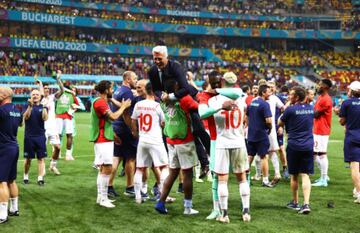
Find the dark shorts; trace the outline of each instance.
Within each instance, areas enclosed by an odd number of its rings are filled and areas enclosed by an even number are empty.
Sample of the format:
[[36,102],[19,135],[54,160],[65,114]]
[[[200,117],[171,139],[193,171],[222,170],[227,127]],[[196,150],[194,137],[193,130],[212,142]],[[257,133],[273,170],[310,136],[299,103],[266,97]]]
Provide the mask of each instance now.
[[47,157],[46,143],[46,139],[45,134],[44,136],[34,137],[25,137],[24,142],[24,158],[34,159],[36,154],[36,156],[37,159],[41,159]]
[[255,156],[257,155],[263,158],[268,154],[269,146],[270,148],[270,143],[268,138],[265,139],[261,141],[256,142],[248,141],[247,145],[248,155],[251,156]]
[[133,138],[133,137],[130,130],[124,130],[121,132],[115,132],[118,137],[120,138],[121,142],[121,144],[119,145],[115,143],[114,146],[114,156],[117,157],[121,157],[125,159],[136,159],[137,148],[138,140]]
[[345,137],[344,146],[344,161],[347,162],[360,162],[360,144],[355,142],[353,142],[348,138],[350,137]]
[[279,147],[284,145],[284,135],[283,134],[281,135],[277,135],[277,139],[279,146]]
[[15,180],[16,180],[17,172],[17,163],[19,155],[19,149],[18,145],[0,145],[0,182],[9,182]]
[[288,168],[289,174],[295,175],[300,173],[309,174],[314,174],[314,163],[313,150],[305,151],[300,151],[294,150],[288,147],[286,148],[287,158]]

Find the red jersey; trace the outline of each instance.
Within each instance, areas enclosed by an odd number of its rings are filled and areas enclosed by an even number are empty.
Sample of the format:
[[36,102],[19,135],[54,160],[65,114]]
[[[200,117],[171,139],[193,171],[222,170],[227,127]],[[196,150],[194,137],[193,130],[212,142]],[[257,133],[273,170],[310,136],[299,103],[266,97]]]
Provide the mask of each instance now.
[[248,107],[251,103],[252,101],[255,97],[251,95],[248,95],[245,100],[245,102],[247,106]]
[[106,139],[104,135],[105,118],[108,111],[109,113],[110,109],[109,106],[107,103],[104,99],[100,98],[99,99],[95,101],[93,105],[94,107],[95,112],[99,119],[99,134],[98,138],[95,143],[98,143],[111,142],[111,140]]
[[186,114],[188,124],[187,133],[186,137],[183,139],[174,139],[166,138],[167,143],[170,144],[174,145],[175,144],[185,144],[194,140],[193,135],[191,131],[191,125],[190,114],[189,114],[191,110],[197,110],[198,108],[198,103],[195,101],[193,99],[190,95],[187,95],[180,99],[179,102],[180,106],[182,109]]
[[[206,130],[207,129],[209,131],[210,135],[210,140],[216,140],[216,128],[215,121],[213,116],[211,116],[202,120],[202,121]],[[200,92],[197,94],[197,98],[199,102],[199,104],[204,104],[208,105],[208,101],[211,97],[216,96],[216,94],[207,92]]]
[[331,97],[327,94],[323,95],[321,95],[318,97],[314,107],[314,111],[317,111],[321,113],[319,117],[314,119],[314,134],[319,135],[330,135],[331,126],[332,112],[332,101]]

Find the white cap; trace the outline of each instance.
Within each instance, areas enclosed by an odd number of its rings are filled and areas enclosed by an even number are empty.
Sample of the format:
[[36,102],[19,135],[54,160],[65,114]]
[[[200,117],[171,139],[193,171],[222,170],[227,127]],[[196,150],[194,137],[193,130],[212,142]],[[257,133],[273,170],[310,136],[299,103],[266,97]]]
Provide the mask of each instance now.
[[360,82],[358,81],[354,81],[348,86],[349,88],[349,89],[357,92],[360,91]]
[[168,52],[167,47],[162,45],[157,45],[159,46],[155,46],[152,51],[153,55],[155,53],[160,53],[164,55],[166,57],[168,57]]
[[223,79],[229,84],[235,84],[237,81],[237,76],[232,72],[227,72],[223,75]]

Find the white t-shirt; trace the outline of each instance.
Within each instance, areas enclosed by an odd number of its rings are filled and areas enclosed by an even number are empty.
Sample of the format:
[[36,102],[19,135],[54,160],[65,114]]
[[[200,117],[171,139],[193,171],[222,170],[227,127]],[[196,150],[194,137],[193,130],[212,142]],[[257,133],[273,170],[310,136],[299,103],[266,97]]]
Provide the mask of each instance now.
[[44,124],[45,129],[48,133],[51,132],[57,132],[56,119],[55,121],[56,116],[55,111],[55,99],[56,99],[54,94],[53,94],[46,97],[45,97],[41,100],[41,104],[47,108],[48,110],[48,119]]
[[163,143],[161,123],[165,121],[164,113],[161,108],[159,103],[155,101],[146,99],[136,103],[131,118],[138,121],[139,137],[139,141],[144,142],[151,144],[161,144]]
[[[217,136],[216,144],[216,148],[226,149],[237,148],[245,147],[245,141],[243,125],[244,115],[244,110],[246,106],[244,98],[238,98],[235,102],[238,108],[230,111],[221,110],[214,114]],[[222,95],[218,95],[209,99],[208,105],[212,108],[217,109],[221,108],[221,107],[225,101],[232,100]]]
[[282,108],[284,105],[282,101],[275,95],[271,95],[267,101],[269,103],[271,112],[272,114],[272,127],[274,131],[276,127],[275,121],[275,118],[276,108]]

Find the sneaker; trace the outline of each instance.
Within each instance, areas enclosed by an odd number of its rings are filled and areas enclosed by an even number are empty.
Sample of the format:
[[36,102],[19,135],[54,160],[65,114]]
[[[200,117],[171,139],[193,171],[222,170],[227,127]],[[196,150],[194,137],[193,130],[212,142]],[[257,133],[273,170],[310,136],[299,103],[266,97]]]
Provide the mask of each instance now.
[[105,200],[101,200],[99,204],[99,205],[104,207],[107,208],[113,208],[116,206],[113,204],[112,203],[109,199],[103,199]]
[[284,178],[285,179],[287,180],[290,179],[290,175],[287,168],[283,170],[282,175]]
[[25,185],[28,184],[29,184],[29,180],[28,179],[24,179],[23,182]]
[[209,182],[213,182],[213,179],[211,173],[209,172],[207,176],[207,181]]
[[218,221],[226,224],[230,223],[230,219],[229,219],[228,215],[224,216],[221,216],[218,220]]
[[208,165],[203,168],[201,168],[201,172],[199,176],[199,179],[202,179],[208,175],[209,171],[209,166]]
[[159,201],[160,200],[160,196],[161,196],[159,192],[157,195],[150,198],[149,200],[152,201]]
[[298,203],[295,203],[293,200],[287,204],[286,207],[290,209],[292,209],[298,211],[300,210],[300,207]]
[[262,182],[262,186],[264,187],[273,188],[272,184],[269,182],[266,183]]
[[177,193],[184,193],[183,187],[181,182],[180,184],[179,182],[178,190],[177,188]]
[[195,215],[199,213],[200,212],[191,208],[185,208],[184,211],[184,215]]
[[119,195],[115,190],[113,187],[114,186],[109,186],[108,189],[108,196],[112,198],[120,197],[119,196]]
[[18,210],[13,212],[9,210],[8,213],[9,216],[19,216],[19,211]]
[[144,203],[146,201],[142,198],[138,199],[136,197],[135,199],[135,203],[140,204]]
[[257,174],[254,175],[256,176],[252,176],[251,179],[251,180],[260,181],[261,180],[261,176]]
[[195,182],[199,183],[203,183],[205,181],[201,180],[203,179],[197,178],[196,177]]
[[212,211],[206,218],[206,220],[212,220],[216,219],[221,216],[221,215],[220,211],[216,210],[212,210]]
[[[98,196],[96,202],[98,204],[100,204],[101,200],[101,196]],[[116,201],[117,200],[108,199],[106,199],[112,203]]]
[[308,204],[304,204],[300,209],[298,212],[300,214],[309,214],[311,211],[310,206]]
[[8,218],[4,219],[0,219],[0,224],[6,223],[8,220]]
[[50,167],[49,170],[49,171],[54,173],[56,175],[60,175],[61,174],[57,168],[58,167],[52,166],[54,167]]
[[[167,197],[165,202],[168,203],[172,203],[176,201],[176,198],[174,198],[169,196]],[[160,197],[159,198],[160,200]]]
[[360,204],[360,196],[358,196],[354,201],[354,203],[359,204]]
[[40,180],[37,182],[39,186],[44,186],[45,184],[44,180]]
[[129,197],[135,197],[135,193],[134,186],[130,186],[132,187],[127,187],[125,190],[124,195],[128,196]]
[[65,160],[70,161],[75,160],[73,156],[71,155],[66,155]]
[[274,187],[278,184],[281,179],[280,177],[274,177],[274,179],[270,182],[272,183],[270,183],[272,187]]
[[141,197],[144,201],[150,198],[148,194],[149,193],[145,193],[141,192]]
[[327,187],[328,186],[327,181],[326,179],[320,179],[319,181],[312,184],[312,186],[317,187]]
[[243,210],[242,214],[242,218],[244,222],[250,222],[251,221],[251,217],[249,213],[249,209],[247,208]]
[[157,196],[160,192],[158,185],[154,185],[152,189],[151,188],[151,192],[153,196]]
[[168,211],[165,207],[165,203],[164,203],[160,201],[158,201],[155,206],[155,210],[157,211],[161,214],[167,214],[168,212]]
[[[322,180],[321,177],[317,179],[313,182],[315,183],[320,182]],[[329,182],[330,181],[330,177],[328,176],[327,175],[326,181]]]

